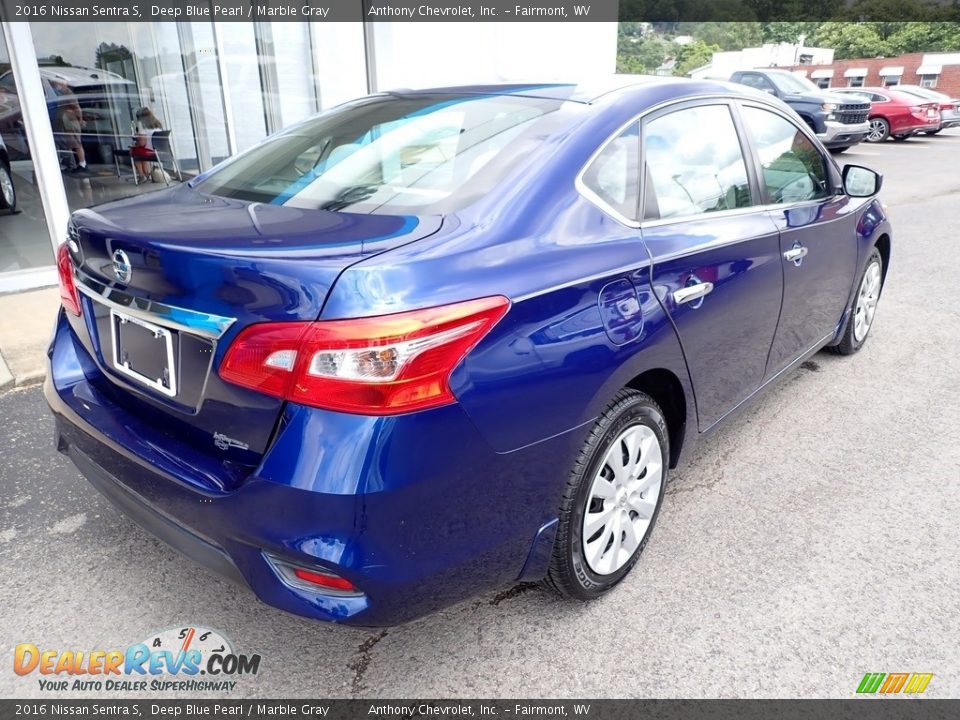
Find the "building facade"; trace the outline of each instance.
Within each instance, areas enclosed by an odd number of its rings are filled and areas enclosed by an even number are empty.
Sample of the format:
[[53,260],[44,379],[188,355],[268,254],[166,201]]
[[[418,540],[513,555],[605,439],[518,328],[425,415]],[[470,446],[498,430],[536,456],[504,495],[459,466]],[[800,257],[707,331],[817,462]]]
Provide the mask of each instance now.
[[792,70],[807,77],[822,88],[843,87],[885,86],[890,87],[900,84],[924,86],[953,97],[960,97],[960,53],[912,53],[896,57],[841,60],[829,63],[806,65],[795,64],[790,66]]
[[697,79],[711,79],[726,80],[736,71],[758,68],[779,67],[793,67],[824,66],[833,63],[834,49],[809,47],[802,43],[770,43],[759,47],[713,53],[711,62],[690,72],[690,77]]
[[[586,75],[615,71],[617,23],[449,23],[144,22],[59,22],[2,23],[0,52],[0,152],[16,195],[16,212],[0,209],[0,293],[55,284],[54,252],[65,237],[69,212],[186,180],[281,129],[352,98],[381,90],[504,81],[570,81]],[[150,140],[159,162],[142,165],[130,156],[130,148]]]

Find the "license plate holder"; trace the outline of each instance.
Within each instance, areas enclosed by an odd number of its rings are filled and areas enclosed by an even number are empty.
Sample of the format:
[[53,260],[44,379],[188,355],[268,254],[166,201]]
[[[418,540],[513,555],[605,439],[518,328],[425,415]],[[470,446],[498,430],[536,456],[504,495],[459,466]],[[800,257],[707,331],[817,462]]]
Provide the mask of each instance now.
[[170,398],[177,396],[177,379],[174,355],[173,331],[130,315],[110,309],[110,320],[112,347],[112,365],[120,373]]

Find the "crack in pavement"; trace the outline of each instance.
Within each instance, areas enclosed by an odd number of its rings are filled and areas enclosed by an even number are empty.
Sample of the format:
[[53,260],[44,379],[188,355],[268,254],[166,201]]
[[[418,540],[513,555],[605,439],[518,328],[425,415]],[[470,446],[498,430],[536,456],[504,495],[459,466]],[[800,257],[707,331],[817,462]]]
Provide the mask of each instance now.
[[365,688],[363,681],[372,659],[371,654],[376,645],[388,634],[388,630],[382,630],[379,634],[369,637],[360,644],[357,650],[358,656],[347,665],[354,673],[351,685],[351,693],[356,698]]
[[539,587],[539,583],[521,583],[498,593],[489,601],[489,605],[495,607],[505,600],[511,599]]

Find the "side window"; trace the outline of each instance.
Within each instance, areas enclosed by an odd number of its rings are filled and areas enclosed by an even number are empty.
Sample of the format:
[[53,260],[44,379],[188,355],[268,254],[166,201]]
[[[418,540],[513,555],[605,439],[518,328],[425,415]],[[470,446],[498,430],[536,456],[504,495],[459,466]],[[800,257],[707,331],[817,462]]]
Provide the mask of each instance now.
[[727,105],[708,105],[684,109],[653,119],[644,125],[644,159],[646,167],[645,218],[650,219],[676,217],[744,207],[752,204],[746,167],[738,137]]
[[583,176],[583,183],[604,202],[626,217],[632,219],[636,218],[639,192],[639,123],[634,123],[606,145],[589,166]]
[[750,133],[762,166],[762,174],[771,200],[775,203],[790,203],[827,197],[830,193],[830,185],[824,158],[813,142],[792,123],[786,119],[769,111],[753,107],[742,107],[744,121]]
[[746,74],[741,77],[740,83],[762,91],[767,91],[774,90],[773,86],[766,78],[761,75],[753,74]]

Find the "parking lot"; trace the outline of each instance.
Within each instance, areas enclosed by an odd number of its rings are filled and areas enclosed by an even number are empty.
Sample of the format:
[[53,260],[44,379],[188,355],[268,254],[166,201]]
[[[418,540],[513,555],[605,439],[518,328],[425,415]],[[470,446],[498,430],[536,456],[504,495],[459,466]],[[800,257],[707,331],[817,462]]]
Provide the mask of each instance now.
[[673,475],[656,530],[638,566],[616,591],[592,605],[562,600],[537,586],[525,585],[482,596],[405,626],[374,632],[319,624],[275,611],[158,542],[111,508],[52,447],[52,423],[37,386],[0,396],[0,554],[5,580],[0,586],[0,693],[7,697],[41,696],[35,676],[20,678],[9,670],[15,644],[28,642],[55,649],[119,649],[166,628],[194,625],[218,629],[232,639],[237,651],[262,655],[260,674],[240,680],[233,697],[345,696],[380,697],[851,697],[865,672],[932,672],[926,696],[955,698],[960,692],[960,524],[956,510],[960,505],[960,305],[953,298],[960,186],[960,131],[854,148],[837,160],[870,166],[886,174],[882,196],[894,224],[893,260],[871,338],[862,352],[848,359],[820,353],[699,447]]

